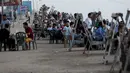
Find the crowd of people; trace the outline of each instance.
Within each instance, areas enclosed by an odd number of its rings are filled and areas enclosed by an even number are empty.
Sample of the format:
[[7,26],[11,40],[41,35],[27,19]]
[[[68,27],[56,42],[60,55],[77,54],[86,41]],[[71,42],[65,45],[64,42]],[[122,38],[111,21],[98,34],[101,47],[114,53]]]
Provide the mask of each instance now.
[[[48,17],[47,15],[46,19],[41,20],[43,21],[42,25],[43,23],[44,27],[42,27],[47,29],[47,31],[55,31],[56,33],[54,38],[57,38],[57,36],[57,35],[61,37],[59,37],[58,38],[62,38],[61,39],[62,41],[69,40],[66,42],[70,41],[69,46],[70,44],[69,49],[70,47],[69,51],[71,51],[72,46],[74,46],[74,44],[86,44],[82,42],[84,41],[85,43],[86,41],[86,39],[84,34],[86,29],[87,29],[91,32],[89,33],[92,33],[93,39],[97,41],[103,41],[104,38],[107,31],[109,31],[111,26],[110,27],[110,23],[108,22],[109,21],[104,19],[103,22],[99,19],[99,17],[101,14],[101,12],[97,13],[96,15],[98,16],[95,16],[95,13],[92,12],[88,14],[88,18],[84,21],[81,19],[83,19],[82,15],[80,15],[77,13],[73,14],[75,15],[70,14],[70,15],[67,13],[63,13],[57,12],[57,15],[56,13],[48,14]],[[34,23],[36,28],[39,28],[36,26],[41,26],[39,22],[39,25],[38,23]],[[36,12],[35,16],[35,22],[37,18],[36,17],[38,17],[38,15]]]
[[[71,52],[73,47],[76,45],[81,45],[82,43],[82,47],[84,47],[88,49],[90,46],[91,42],[88,42],[90,38],[90,40],[95,41],[104,42],[102,46],[101,44],[102,48],[103,46],[102,50],[107,49],[108,52],[111,46],[110,44],[113,43],[112,49],[113,47],[115,51],[116,50],[117,50],[119,45],[118,43],[120,42],[119,40],[115,40],[107,45],[107,47],[105,46],[107,41],[110,41],[112,39],[118,39],[119,36],[121,39],[121,43],[123,44],[119,44],[124,47],[123,43],[122,42],[124,42],[121,37],[127,36],[129,39],[129,36],[127,35],[129,32],[129,28],[126,27],[126,22],[124,22],[123,18],[121,13],[117,13],[113,14],[112,15],[113,22],[112,20],[110,23],[108,19],[103,19],[102,14],[99,10],[99,12],[92,12],[88,13],[88,16],[85,21],[83,21],[83,17],[81,13],[76,13],[73,15],[68,13],[55,11],[56,10],[51,10],[51,12],[47,13],[48,9],[46,10],[44,10],[46,6],[44,4],[44,7],[42,7],[44,11],[40,11],[43,12],[41,15],[36,13],[34,19],[35,21],[34,25],[38,26],[35,28],[43,27],[41,28],[46,30],[43,30],[48,32],[51,38],[49,39],[52,40],[53,40],[53,44],[55,39],[56,40],[60,38],[60,39],[64,44],[64,46],[68,45],[68,51]],[[124,57],[123,48],[120,49],[122,49],[121,58],[123,58]],[[100,49],[96,47],[98,46],[92,46],[94,47],[89,49],[92,50],[94,48],[98,50]],[[122,68],[124,68],[124,59],[123,61],[121,60],[122,64],[123,62]],[[118,19],[120,16],[122,20],[120,22]],[[128,41],[130,40],[127,40],[127,45],[129,44]],[[85,54],[85,50],[84,51],[83,54]],[[43,34],[45,35],[44,32]],[[126,57],[126,54],[125,55]]]

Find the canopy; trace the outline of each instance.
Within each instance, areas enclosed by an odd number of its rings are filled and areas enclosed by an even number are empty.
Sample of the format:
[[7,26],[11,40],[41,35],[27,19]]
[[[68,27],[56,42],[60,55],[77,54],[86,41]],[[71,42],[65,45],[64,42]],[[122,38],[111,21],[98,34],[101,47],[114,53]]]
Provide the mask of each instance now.
[[[3,6],[9,6],[18,5],[22,3],[22,0],[3,0]],[[2,6],[2,0],[0,0],[0,6]]]

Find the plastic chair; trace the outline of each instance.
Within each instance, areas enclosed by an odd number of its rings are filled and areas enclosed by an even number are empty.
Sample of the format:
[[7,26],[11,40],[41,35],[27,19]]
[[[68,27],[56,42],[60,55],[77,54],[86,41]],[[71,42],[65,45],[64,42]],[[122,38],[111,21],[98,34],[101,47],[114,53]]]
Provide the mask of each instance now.
[[23,51],[25,48],[25,43],[26,33],[22,32],[17,32],[16,35],[16,41],[17,45],[16,43],[17,48],[17,52],[19,50],[19,46],[22,46]]
[[31,48],[31,44],[32,42],[33,49],[37,49],[36,37],[34,34],[34,39],[29,42],[29,51]]

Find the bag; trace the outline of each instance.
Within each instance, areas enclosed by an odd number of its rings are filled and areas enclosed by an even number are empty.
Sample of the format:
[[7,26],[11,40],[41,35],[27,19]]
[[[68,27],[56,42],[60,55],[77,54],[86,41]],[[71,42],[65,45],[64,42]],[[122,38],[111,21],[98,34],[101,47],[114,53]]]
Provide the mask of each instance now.
[[26,37],[25,42],[28,43],[33,40],[31,38],[27,38]]

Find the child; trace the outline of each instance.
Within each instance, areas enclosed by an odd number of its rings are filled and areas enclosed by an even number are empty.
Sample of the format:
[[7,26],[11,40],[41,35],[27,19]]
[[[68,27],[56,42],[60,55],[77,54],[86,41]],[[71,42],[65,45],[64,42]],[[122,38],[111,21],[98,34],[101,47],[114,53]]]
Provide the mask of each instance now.
[[[27,22],[25,22],[24,21],[23,26],[27,35],[27,38],[25,39],[26,43],[26,48],[28,48],[28,45],[27,44],[31,42],[33,39],[33,33],[31,28],[29,27]],[[29,47],[29,49],[30,49],[30,48]]]

